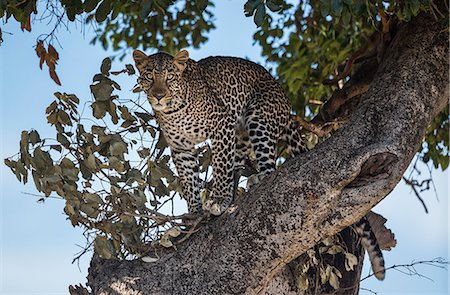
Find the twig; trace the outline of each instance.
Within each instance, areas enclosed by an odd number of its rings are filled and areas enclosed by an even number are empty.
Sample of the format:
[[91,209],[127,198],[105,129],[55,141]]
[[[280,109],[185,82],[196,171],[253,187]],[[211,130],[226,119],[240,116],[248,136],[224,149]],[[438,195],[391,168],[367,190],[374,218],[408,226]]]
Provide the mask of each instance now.
[[365,288],[361,287],[360,290],[369,292],[373,294],[377,295],[378,293],[370,289]]
[[[440,257],[434,259],[425,261],[413,261],[412,263],[408,264],[394,265],[389,267],[384,270],[386,271],[392,269],[394,269],[404,274],[411,276],[419,276],[420,278],[424,278],[432,281],[432,279],[419,273],[414,266],[419,265],[428,265],[443,269],[447,269],[446,267],[449,263],[448,261]],[[375,275],[375,273],[373,273],[368,275],[359,281],[361,282]],[[399,270],[403,268],[404,270]]]
[[424,201],[421,197],[419,193],[416,188],[416,186],[417,186],[421,187],[417,183],[412,180],[410,180],[403,176],[403,179],[407,185],[411,186],[416,196],[421,203],[424,208],[426,214],[427,212],[428,214],[428,210],[426,205]]
[[193,233],[197,232],[200,228],[196,228],[199,223],[203,220],[203,216],[199,216],[194,222],[191,230],[187,231],[187,233],[183,238],[176,242],[178,243],[175,244],[179,244],[181,243],[188,239]]

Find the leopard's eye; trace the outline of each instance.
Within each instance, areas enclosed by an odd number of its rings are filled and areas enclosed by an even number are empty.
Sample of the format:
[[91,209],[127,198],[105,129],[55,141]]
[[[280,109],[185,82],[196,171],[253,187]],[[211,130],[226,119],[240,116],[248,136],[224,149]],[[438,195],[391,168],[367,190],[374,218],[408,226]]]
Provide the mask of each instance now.
[[146,73],[144,76],[145,80],[149,81],[150,82],[154,81],[153,80],[153,74],[151,73]]
[[173,80],[174,78],[174,74],[170,73],[168,73],[167,78],[169,80]]

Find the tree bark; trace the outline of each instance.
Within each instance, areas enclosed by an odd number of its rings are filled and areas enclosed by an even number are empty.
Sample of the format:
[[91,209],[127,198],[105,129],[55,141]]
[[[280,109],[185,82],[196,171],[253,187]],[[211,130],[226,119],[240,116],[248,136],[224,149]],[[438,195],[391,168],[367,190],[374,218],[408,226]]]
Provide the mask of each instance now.
[[178,246],[177,251],[167,250],[157,262],[103,260],[97,257],[92,260],[87,283],[95,294],[301,294],[296,290],[295,273],[287,265],[324,238],[335,234],[357,221],[386,196],[396,186],[420,145],[430,121],[448,104],[449,87],[448,82],[448,45],[447,34],[433,17],[423,14],[401,27],[387,50],[368,91],[344,127],[311,151],[289,161],[241,199],[233,208],[204,226],[187,241]]

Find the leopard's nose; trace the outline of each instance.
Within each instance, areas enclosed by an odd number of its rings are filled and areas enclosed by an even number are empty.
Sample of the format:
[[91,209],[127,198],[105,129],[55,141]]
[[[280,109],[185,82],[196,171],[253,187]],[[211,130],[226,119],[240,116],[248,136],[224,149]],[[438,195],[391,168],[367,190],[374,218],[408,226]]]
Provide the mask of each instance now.
[[153,92],[152,93],[152,94],[158,101],[162,99],[162,98],[166,96],[166,92],[164,91],[155,91]]

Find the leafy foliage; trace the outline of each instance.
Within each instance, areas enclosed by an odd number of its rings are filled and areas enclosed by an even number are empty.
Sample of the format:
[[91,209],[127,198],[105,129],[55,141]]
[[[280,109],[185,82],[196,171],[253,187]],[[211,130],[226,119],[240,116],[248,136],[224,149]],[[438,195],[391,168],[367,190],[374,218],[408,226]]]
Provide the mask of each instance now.
[[[92,110],[93,120],[79,112],[80,101],[77,95],[57,92],[54,94],[56,98],[46,109],[48,123],[56,128],[56,140],[42,139],[37,130],[22,131],[20,143],[20,152],[15,156],[4,160],[20,182],[27,183],[31,174],[37,190],[47,197],[52,195],[64,199],[66,203],[64,211],[73,226],[85,227],[88,244],[93,244],[95,251],[105,258],[143,256],[155,246],[174,247],[176,243],[173,239],[179,236],[188,216],[172,216],[161,214],[162,210],[169,211],[169,206],[180,190],[167,150],[167,145],[153,119],[153,115],[141,107],[145,101],[140,96],[134,100],[121,100],[116,92],[120,90],[120,86],[111,77],[111,60],[107,57],[102,63],[100,72],[93,77],[93,83],[90,87],[93,100],[87,103]],[[116,74],[125,72],[131,75],[136,73],[132,65],[127,65],[124,70],[112,73]],[[205,162],[208,154],[201,153]]]
[[435,169],[441,168],[443,171],[447,169],[449,165],[450,154],[449,147],[449,122],[450,118],[449,113],[449,109],[448,105],[444,111],[443,111],[437,116],[429,127],[425,138],[425,142],[422,147],[421,154],[423,154],[422,159],[425,163],[432,162]]
[[[304,256],[306,261],[298,265],[297,287],[304,291],[312,289],[310,288],[315,285],[317,287],[322,285],[329,284],[334,290],[338,290],[340,286],[340,280],[342,277],[341,271],[333,265],[327,263],[325,257],[333,257],[334,260],[338,256],[342,256],[345,262],[345,271],[349,272],[355,270],[355,268],[358,264],[358,258],[352,253],[346,251],[346,246],[340,239],[339,235],[338,235],[324,239],[316,246],[308,250]],[[320,278],[320,285],[315,282],[310,282],[311,277]],[[312,276],[312,272],[316,272],[318,273]],[[320,290],[316,290],[315,293],[321,292]]]

